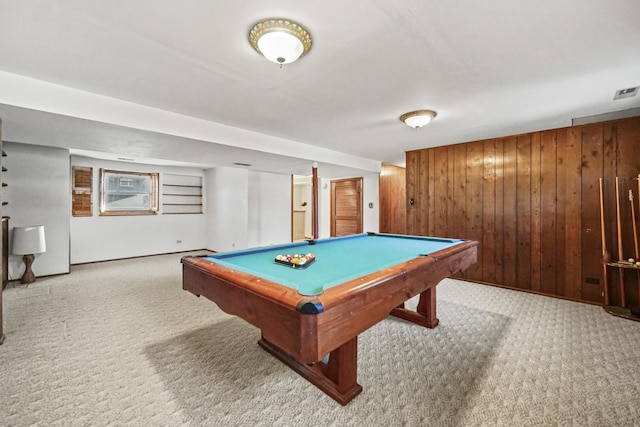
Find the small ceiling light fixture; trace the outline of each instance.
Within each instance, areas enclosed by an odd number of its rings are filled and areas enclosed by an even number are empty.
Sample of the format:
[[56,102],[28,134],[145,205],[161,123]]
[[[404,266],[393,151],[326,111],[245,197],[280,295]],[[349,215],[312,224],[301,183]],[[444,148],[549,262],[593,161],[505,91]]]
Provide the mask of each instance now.
[[436,117],[437,113],[431,110],[419,110],[415,111],[409,112],[400,116],[400,120],[410,127],[417,129],[422,127],[428,124],[432,119]]
[[289,64],[295,61],[305,54],[311,49],[312,41],[311,37],[308,31],[299,24],[291,20],[280,18],[269,18],[258,22],[250,30],[248,37],[250,43],[256,51],[260,53],[270,61],[282,65]]

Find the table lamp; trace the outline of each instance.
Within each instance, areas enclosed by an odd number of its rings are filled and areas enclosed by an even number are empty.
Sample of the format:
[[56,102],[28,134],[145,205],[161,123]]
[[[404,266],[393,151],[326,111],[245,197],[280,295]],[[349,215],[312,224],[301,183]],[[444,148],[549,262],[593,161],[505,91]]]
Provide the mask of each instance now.
[[44,225],[36,225],[38,226],[18,227],[14,227],[13,240],[13,248],[12,253],[16,255],[23,255],[23,260],[26,266],[24,274],[21,279],[21,284],[28,284],[36,281],[36,277],[32,271],[31,266],[35,258],[34,254],[46,252]]

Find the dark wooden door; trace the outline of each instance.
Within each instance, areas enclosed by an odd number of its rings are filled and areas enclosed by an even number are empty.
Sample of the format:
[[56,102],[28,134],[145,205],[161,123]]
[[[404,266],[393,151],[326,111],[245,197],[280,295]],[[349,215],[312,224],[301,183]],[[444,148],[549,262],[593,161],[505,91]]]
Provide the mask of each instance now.
[[349,179],[333,180],[331,183],[331,236],[334,237],[362,233],[362,178],[351,178]]

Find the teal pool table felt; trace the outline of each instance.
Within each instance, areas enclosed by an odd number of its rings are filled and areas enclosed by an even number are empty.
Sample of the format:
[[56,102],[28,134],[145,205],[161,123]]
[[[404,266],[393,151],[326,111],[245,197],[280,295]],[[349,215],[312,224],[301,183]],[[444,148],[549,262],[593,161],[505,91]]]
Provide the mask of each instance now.
[[[359,234],[350,236],[315,240],[313,245],[308,241],[208,255],[205,259],[297,290],[302,295],[316,295],[331,287],[421,256],[427,256],[441,250],[463,242],[464,240],[384,234]],[[292,268],[275,262],[276,255],[313,253],[316,258],[314,263],[303,269]]]

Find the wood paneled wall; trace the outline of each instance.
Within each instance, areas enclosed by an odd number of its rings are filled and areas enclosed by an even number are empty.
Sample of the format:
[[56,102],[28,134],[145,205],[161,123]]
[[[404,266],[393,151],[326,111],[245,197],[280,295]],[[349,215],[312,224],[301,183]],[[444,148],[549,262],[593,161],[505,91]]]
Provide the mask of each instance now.
[[379,202],[380,216],[379,231],[383,233],[402,234],[406,234],[406,179],[405,168],[400,167],[388,164],[382,164],[379,185]]
[[[634,257],[634,247],[629,190],[633,190],[638,215],[638,175],[640,171],[640,117],[559,129],[407,152],[406,159],[407,234],[412,234],[472,239],[480,242],[477,264],[464,273],[464,278],[579,300],[601,303],[604,287],[600,225],[599,178],[603,177],[607,246],[613,257],[618,258],[616,224],[615,176],[619,176],[624,258]],[[625,291],[626,300],[638,304],[638,276],[627,273]],[[610,274],[609,290],[613,306],[620,301],[616,273]]]

